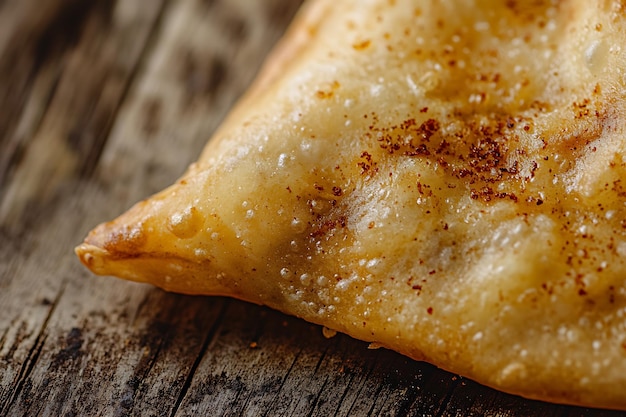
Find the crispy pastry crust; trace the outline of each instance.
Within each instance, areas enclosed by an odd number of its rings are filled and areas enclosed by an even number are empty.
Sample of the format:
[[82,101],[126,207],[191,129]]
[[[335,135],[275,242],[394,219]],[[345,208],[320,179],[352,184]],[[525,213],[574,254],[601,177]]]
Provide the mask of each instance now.
[[226,295],[266,305],[437,365],[498,389],[536,399],[597,407],[626,409],[626,167],[624,161],[626,11],[622,2],[572,0],[519,5],[509,1],[320,0],[307,4],[254,85],[213,138],[200,158],[176,184],[140,203],[114,221],[98,226],[76,250],[82,262],[95,273],[151,283],[167,290],[191,294]]

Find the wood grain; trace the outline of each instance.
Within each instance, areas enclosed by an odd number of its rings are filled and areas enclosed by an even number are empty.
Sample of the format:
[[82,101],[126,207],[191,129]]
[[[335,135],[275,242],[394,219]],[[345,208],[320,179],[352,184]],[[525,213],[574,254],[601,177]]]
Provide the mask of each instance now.
[[327,340],[319,327],[258,306],[221,298],[192,297],[170,294],[142,285],[89,275],[78,263],[71,249],[93,225],[113,217],[138,200],[173,182],[196,156],[235,100],[240,96],[299,6],[299,1],[269,0],[93,0],[27,0],[0,3],[0,312],[0,416],[181,416],[204,415],[288,416],[616,416],[622,413],[541,403],[507,395],[386,350],[370,350],[366,344],[340,334]]

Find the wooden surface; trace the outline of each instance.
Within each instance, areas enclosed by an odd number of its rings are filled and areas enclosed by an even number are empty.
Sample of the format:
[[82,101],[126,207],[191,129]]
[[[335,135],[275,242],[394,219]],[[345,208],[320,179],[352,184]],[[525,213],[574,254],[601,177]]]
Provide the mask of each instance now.
[[194,415],[375,416],[617,416],[621,413],[545,404],[503,394],[386,350],[368,350],[367,344],[340,335],[326,339],[321,328],[258,306],[220,298],[191,297],[165,293],[152,287],[90,275],[76,260],[72,249],[95,224],[112,218],[133,203],[173,182],[196,156],[233,103],[250,82],[269,49],[284,30],[301,2],[290,0],[0,0],[0,416],[190,416]]

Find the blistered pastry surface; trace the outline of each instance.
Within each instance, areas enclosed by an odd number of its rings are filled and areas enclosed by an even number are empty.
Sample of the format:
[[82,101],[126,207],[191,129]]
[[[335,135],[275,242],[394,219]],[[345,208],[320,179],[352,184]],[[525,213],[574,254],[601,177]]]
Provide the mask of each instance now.
[[539,2],[534,6],[492,1],[321,1],[309,6],[285,40],[281,52],[269,63],[263,81],[235,110],[184,177],[174,185],[130,210],[118,219],[96,229],[77,250],[84,263],[96,272],[149,282],[174,292],[228,295],[264,304],[435,364],[503,390],[535,398],[597,406],[626,408],[626,169],[624,163],[625,11],[621,2]]

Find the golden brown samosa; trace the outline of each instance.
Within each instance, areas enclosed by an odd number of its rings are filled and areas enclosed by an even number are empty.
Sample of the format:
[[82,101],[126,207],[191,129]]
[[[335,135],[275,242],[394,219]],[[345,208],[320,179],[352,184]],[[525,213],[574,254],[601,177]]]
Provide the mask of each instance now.
[[498,389],[536,399],[626,410],[626,11],[624,2],[575,0],[522,2],[474,0],[312,0],[307,4],[253,86],[212,139],[199,159],[176,184],[140,203],[114,221],[98,226],[76,250],[82,262],[97,274],[112,275],[187,294],[225,295],[265,305],[436,365]]

